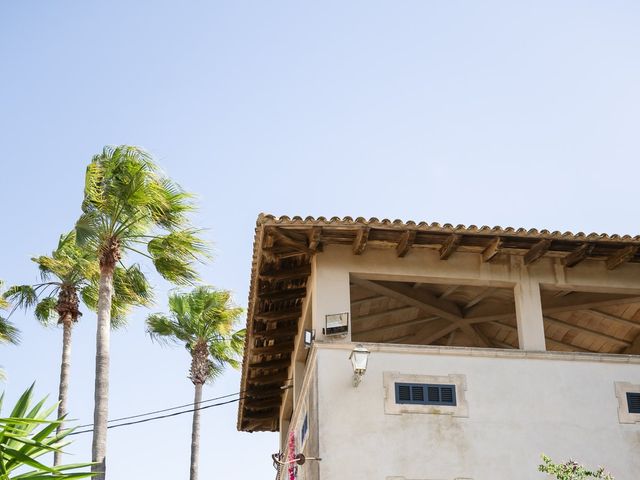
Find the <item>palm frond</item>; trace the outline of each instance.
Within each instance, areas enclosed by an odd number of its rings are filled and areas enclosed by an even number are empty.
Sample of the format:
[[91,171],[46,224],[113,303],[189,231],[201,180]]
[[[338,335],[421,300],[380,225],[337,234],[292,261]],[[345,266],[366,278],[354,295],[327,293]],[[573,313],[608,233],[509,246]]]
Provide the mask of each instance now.
[[20,332],[11,322],[4,318],[0,316],[0,343],[20,344]]
[[54,319],[58,316],[56,311],[57,299],[53,297],[49,296],[44,298],[37,303],[34,310],[34,314],[37,320],[44,325],[48,326],[52,324]]
[[164,343],[181,343],[193,354],[196,345],[206,344],[208,353],[209,381],[215,379],[228,365],[236,369],[239,365],[239,357],[244,346],[245,330],[232,331],[235,324],[244,310],[232,304],[230,291],[219,290],[209,286],[198,286],[188,293],[172,292],[169,298],[169,315],[159,314],[150,315],[147,319],[147,329],[153,340],[160,340]]

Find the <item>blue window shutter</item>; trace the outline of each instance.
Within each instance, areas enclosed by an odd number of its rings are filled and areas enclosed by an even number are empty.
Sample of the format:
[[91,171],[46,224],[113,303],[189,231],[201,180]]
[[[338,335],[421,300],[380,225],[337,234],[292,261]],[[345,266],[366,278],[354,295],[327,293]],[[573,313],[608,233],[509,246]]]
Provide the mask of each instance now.
[[395,389],[396,403],[401,404],[445,405],[448,406],[456,406],[456,398],[455,385],[425,384],[395,383]]
[[637,392],[627,392],[626,394],[629,413],[636,413],[640,414],[640,392],[636,393]]

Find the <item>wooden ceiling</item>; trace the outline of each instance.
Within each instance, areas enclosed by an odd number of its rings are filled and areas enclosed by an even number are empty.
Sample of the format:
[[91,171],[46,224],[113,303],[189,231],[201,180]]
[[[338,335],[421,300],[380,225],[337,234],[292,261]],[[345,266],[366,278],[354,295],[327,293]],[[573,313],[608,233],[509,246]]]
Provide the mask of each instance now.
[[[508,288],[393,282],[382,282],[360,279],[352,279],[351,291],[352,341],[389,343],[518,349],[518,341],[513,290]],[[567,291],[542,290],[542,299],[547,350],[558,351],[640,354],[640,300],[637,296]]]
[[[459,226],[359,218],[323,218],[279,217],[259,215],[255,235],[247,319],[247,335],[243,361],[238,426],[242,431],[274,431],[278,429],[278,419],[283,390],[289,382],[289,368],[309,275],[311,258],[326,245],[349,245],[354,255],[360,255],[372,248],[394,249],[398,257],[410,256],[412,249],[425,248],[436,249],[441,259],[446,260],[457,252],[474,252],[480,254],[483,262],[491,262],[502,255],[516,255],[524,257],[524,264],[531,264],[546,256],[559,257],[568,269],[587,259],[603,261],[610,270],[628,262],[640,263],[640,237],[597,234],[579,234],[495,227]],[[438,299],[444,292],[435,287],[402,285],[436,300],[438,319],[411,318],[410,309],[405,310],[406,319],[396,312],[392,318],[407,322],[399,333],[389,329],[376,332],[386,341],[407,341],[392,338],[403,333],[406,338],[416,329],[423,331],[421,341],[425,343],[478,344],[493,346],[517,345],[512,304],[506,292],[468,289],[449,293]],[[553,310],[554,320],[546,323],[551,346],[571,345],[572,349],[582,348],[589,351],[606,351],[615,341],[597,347],[597,340],[591,337],[593,344],[585,340],[585,331],[594,326],[587,322],[613,321],[602,313],[617,316],[633,322],[634,314],[600,303],[594,310],[601,311],[600,317],[569,318],[571,310]],[[460,309],[467,313],[484,308],[493,308],[490,302],[498,302],[503,310],[497,311],[490,320],[474,323],[458,323]],[[578,294],[570,293],[550,300],[550,308],[565,308],[570,299],[584,307],[588,302]],[[389,309],[412,306],[416,304],[403,305],[396,293],[380,293],[385,285],[378,285],[371,294],[392,299]],[[634,326],[627,324],[628,331],[611,330],[611,336],[628,343],[636,331]],[[368,312],[388,307],[372,299]],[[574,322],[583,329],[570,328],[559,322]],[[616,348],[620,351],[626,344],[618,343]]]

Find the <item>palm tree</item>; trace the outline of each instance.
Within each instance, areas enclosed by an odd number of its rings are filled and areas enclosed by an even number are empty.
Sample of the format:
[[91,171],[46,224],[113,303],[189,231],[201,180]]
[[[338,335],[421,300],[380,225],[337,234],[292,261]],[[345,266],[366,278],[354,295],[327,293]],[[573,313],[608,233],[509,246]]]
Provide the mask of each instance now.
[[[6,343],[19,344],[19,330],[7,319],[0,315],[0,344]],[[4,297],[0,295],[0,310],[5,310],[9,309],[10,305]],[[0,381],[5,379],[5,371],[0,367]],[[0,280],[0,292],[3,286],[3,281]]]
[[[34,307],[35,318],[48,327],[57,319],[55,323],[63,327],[62,355],[59,388],[58,418],[63,418],[67,413],[67,405],[71,355],[72,328],[82,314],[80,310],[80,297],[90,309],[95,310],[97,306],[97,284],[99,277],[99,270],[92,252],[81,249],[76,245],[75,231],[60,237],[57,247],[50,256],[40,256],[32,259],[39,267],[42,282],[34,285],[19,285],[11,287],[4,296],[14,301],[17,307],[28,308]],[[118,267],[115,272],[114,281],[115,295],[111,313],[112,327],[117,327],[124,323],[125,314],[130,306],[148,305],[151,300],[151,290],[144,275],[136,264],[128,269]],[[54,465],[60,465],[62,452],[57,450],[54,454]],[[58,435],[62,432],[64,426],[62,421],[58,427]]]
[[243,349],[245,330],[233,332],[233,325],[243,312],[241,308],[233,306],[230,301],[230,292],[202,286],[186,294],[175,293],[169,296],[169,305],[170,315],[154,314],[147,317],[147,328],[152,339],[170,343],[183,343],[191,355],[191,363],[189,377],[195,387],[191,450],[190,480],[198,480],[198,469],[200,420],[200,404],[202,400],[202,388],[205,383],[219,376],[228,364],[236,369],[239,365],[238,356]]
[[[0,315],[0,343],[6,343],[19,344],[19,332],[17,328],[8,320]],[[8,301],[3,297],[5,296],[0,296],[0,310],[5,310],[9,309],[10,305]],[[0,280],[0,290],[2,289],[4,282]]]
[[116,147],[105,147],[101,153],[95,156],[87,168],[82,214],[76,225],[77,242],[81,245],[89,248],[96,254],[100,270],[98,297],[98,320],[96,340],[96,363],[94,424],[92,448],[93,468],[98,480],[105,479],[109,372],[109,329],[115,267],[127,251],[149,258],[158,272],[167,280],[181,284],[193,282],[198,278],[192,264],[196,261],[206,257],[206,245],[198,236],[198,231],[191,227],[187,216],[194,208],[189,194],[160,172],[149,153],[137,147],[124,145]]

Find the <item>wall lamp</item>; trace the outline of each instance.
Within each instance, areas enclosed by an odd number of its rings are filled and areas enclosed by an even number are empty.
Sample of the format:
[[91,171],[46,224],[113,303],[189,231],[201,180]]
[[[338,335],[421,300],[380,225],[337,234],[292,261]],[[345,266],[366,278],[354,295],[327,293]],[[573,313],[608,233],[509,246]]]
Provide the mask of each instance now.
[[351,361],[354,373],[353,378],[353,386],[358,387],[366,371],[368,362],[368,357],[371,352],[359,343],[351,352],[349,358]]

